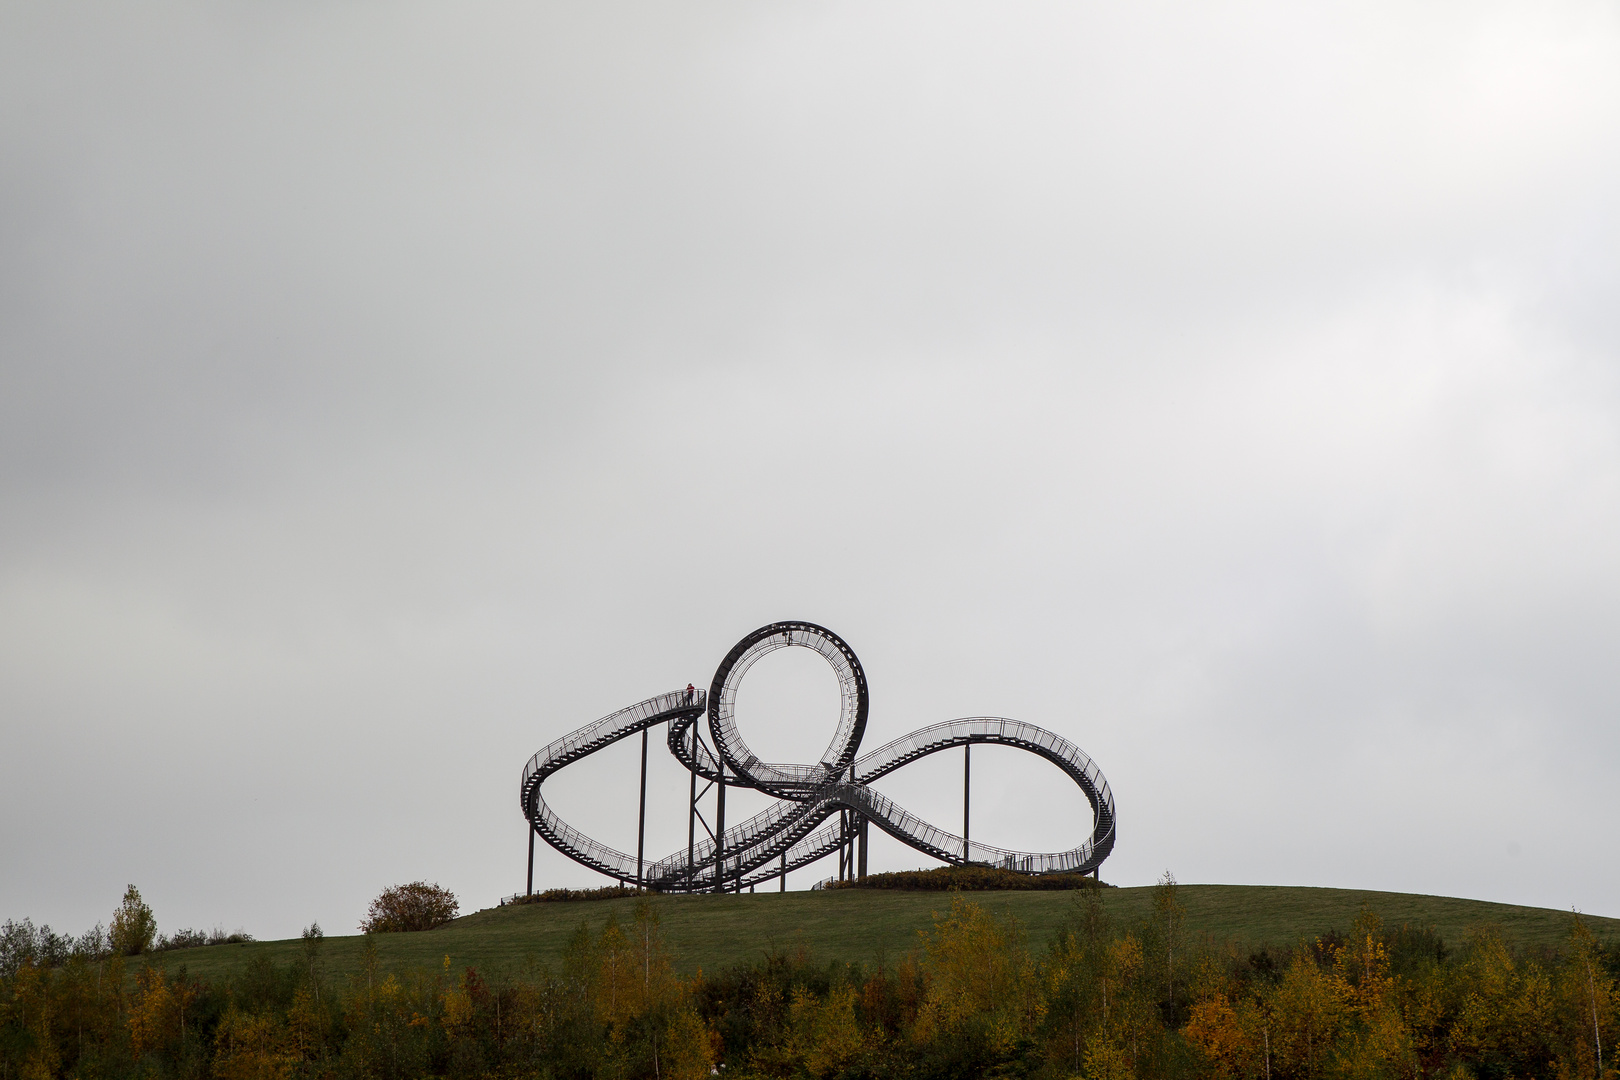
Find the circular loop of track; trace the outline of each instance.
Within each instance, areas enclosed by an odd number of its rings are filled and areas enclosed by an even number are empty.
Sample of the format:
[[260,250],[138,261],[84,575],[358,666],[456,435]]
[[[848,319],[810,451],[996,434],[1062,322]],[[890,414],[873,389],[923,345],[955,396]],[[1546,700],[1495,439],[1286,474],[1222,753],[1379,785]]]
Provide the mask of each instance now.
[[[868,693],[864,673],[854,651],[833,632],[812,622],[775,623],[747,635],[725,656],[716,672],[707,697],[709,733],[718,754],[737,781],[782,798],[813,789],[842,773],[854,760],[865,729],[868,712]],[[839,724],[817,764],[770,764],[761,761],[749,748],[736,724],[735,705],[742,678],[756,662],[773,651],[796,646],[810,649],[827,660],[838,680],[840,701]]]

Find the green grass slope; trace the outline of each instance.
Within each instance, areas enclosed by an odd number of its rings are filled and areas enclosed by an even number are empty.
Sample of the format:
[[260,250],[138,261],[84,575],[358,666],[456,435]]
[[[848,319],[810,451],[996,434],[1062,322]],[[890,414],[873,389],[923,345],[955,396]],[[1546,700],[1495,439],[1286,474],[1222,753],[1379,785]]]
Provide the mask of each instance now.
[[[934,913],[949,908],[951,894],[891,891],[838,891],[653,897],[673,960],[682,975],[756,960],[772,950],[805,947],[819,961],[893,962],[917,946]],[[1186,932],[1217,942],[1288,945],[1335,929],[1347,930],[1363,905],[1370,905],[1388,925],[1432,926],[1448,944],[1460,944],[1472,926],[1496,925],[1510,941],[1525,947],[1556,947],[1568,936],[1569,912],[1442,897],[1352,890],[1269,886],[1185,885],[1178,890],[1186,909]],[[582,920],[597,933],[611,913],[626,923],[633,918],[634,899],[536,904],[483,910],[430,932],[378,935],[378,961],[386,969],[441,965],[447,955],[455,972],[470,964],[489,975],[521,973],[529,964],[554,965]],[[183,964],[191,975],[209,980],[224,978],[260,956],[282,965],[302,956],[301,943],[296,940],[213,946],[162,954],[161,963],[172,972]],[[961,895],[1023,923],[1033,947],[1044,947],[1075,902],[1076,892],[974,892]],[[1131,926],[1148,918],[1153,891],[1147,887],[1104,890],[1110,916],[1117,926]],[[360,969],[362,937],[327,937],[321,961],[330,974],[341,975]],[[1620,919],[1588,918],[1598,937],[1620,941]]]

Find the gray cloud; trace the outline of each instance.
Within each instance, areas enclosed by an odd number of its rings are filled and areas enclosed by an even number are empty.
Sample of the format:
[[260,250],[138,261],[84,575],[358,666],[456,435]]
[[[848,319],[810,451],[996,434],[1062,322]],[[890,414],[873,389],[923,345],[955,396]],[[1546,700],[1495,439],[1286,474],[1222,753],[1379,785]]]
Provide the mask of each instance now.
[[[1613,295],[1620,284],[1620,20],[1603,4],[1312,10],[1263,3],[1218,13],[1150,6],[528,6],[9,5],[0,15],[0,885],[0,911],[77,929],[108,915],[125,881],[138,881],[166,927],[221,922],[271,936],[354,923],[383,884],[435,877],[477,906],[522,886],[516,771],[541,744],[625,703],[708,675],[733,640],[776,617],[813,617],[849,638],[874,685],[873,741],[952,715],[1009,714],[1056,729],[1098,757],[1119,794],[1123,839],[1105,877],[1364,886],[1612,910],[1618,871],[1591,856],[1617,809],[1614,788],[1620,444]],[[988,753],[976,781],[976,836],[1059,847],[1080,804],[1042,767]],[[633,843],[627,752],[559,783],[559,806],[612,841]],[[820,745],[790,698],[814,673],[760,673],[760,743]],[[888,789],[907,806],[948,823],[959,813],[950,764],[932,763]],[[684,842],[680,775],[657,764],[658,853]],[[583,884],[590,873],[543,854],[545,881]],[[916,865],[910,852],[879,848],[880,867]]]

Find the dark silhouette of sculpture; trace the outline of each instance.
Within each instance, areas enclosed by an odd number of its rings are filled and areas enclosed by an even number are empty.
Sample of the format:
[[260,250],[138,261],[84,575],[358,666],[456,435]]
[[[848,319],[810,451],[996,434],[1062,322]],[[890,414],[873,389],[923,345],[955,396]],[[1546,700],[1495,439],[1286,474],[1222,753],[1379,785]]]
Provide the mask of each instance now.
[[[741,640],[723,659],[707,692],[682,690],[645,700],[588,725],[536,752],[524,768],[520,793],[522,811],[530,823],[530,892],[535,833],[569,857],[626,883],[668,892],[730,891],[785,876],[787,872],[838,851],[840,876],[864,876],[868,822],[908,845],[947,863],[986,865],[1028,874],[1094,872],[1112,850],[1116,834],[1115,806],[1109,785],[1093,761],[1073,743],[1039,727],[1011,719],[987,717],[957,719],[926,727],[857,758],[868,715],[867,684],[859,661],[847,644],[826,628],[807,622],[781,622],[760,628]],[[1080,787],[1094,812],[1088,836],[1074,849],[1046,854],[1012,851],[968,840],[922,820],[871,788],[870,782],[922,757],[975,742],[1013,746],[1051,761]],[[688,847],[649,865],[640,851],[633,857],[586,836],[562,821],[543,800],[540,786],[553,773],[623,738],[642,732],[642,820],[644,824],[647,732],[667,723],[667,747],[691,773]],[[765,764],[750,750],[735,721],[734,707],[741,678],[763,655],[784,647],[807,647],[826,658],[838,679],[841,708],[834,736],[818,762],[804,764]],[[748,787],[777,798],[770,808],[728,828],[723,817],[727,787]],[[698,801],[712,788],[716,791],[714,824],[697,811]],[[707,714],[707,740],[699,730],[697,718]]]

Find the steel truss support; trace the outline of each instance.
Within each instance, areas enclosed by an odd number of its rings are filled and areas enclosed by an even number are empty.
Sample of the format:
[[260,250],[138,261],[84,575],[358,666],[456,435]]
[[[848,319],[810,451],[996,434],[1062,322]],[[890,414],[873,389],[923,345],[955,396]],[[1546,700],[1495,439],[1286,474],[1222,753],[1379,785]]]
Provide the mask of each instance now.
[[[718,828],[712,828],[699,808],[700,801],[718,784],[713,780],[706,780],[702,788],[698,787],[698,772],[692,768],[689,772],[687,880],[694,880],[697,874],[696,851],[697,829],[700,824],[707,837],[719,847]],[[699,744],[699,736],[695,725],[691,732],[691,760],[696,761]],[[717,793],[718,826],[723,818],[723,796]]]

